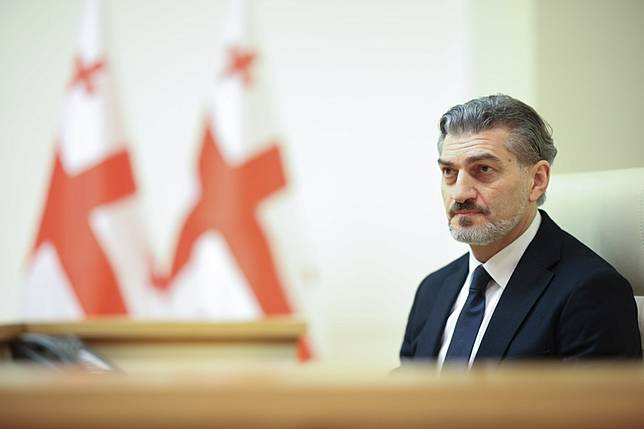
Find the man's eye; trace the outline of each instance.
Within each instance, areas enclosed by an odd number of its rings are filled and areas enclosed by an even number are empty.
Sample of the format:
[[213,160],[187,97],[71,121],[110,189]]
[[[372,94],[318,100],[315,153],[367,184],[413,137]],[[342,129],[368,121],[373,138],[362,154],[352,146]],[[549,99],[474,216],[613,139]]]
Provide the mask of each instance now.
[[479,166],[479,171],[482,173],[487,174],[493,172],[493,168],[489,166],[485,165],[481,165],[483,166]]
[[450,168],[443,168],[442,170],[444,178],[445,177],[451,177],[455,175],[455,170]]

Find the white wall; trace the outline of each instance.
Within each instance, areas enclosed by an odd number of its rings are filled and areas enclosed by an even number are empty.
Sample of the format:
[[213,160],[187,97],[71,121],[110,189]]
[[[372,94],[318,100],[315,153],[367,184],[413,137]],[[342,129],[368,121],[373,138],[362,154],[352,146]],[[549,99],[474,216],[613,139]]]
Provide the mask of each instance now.
[[644,3],[640,0],[575,0],[559,1],[547,0],[539,3],[537,18],[539,39],[536,55],[538,67],[536,72],[538,92],[538,106],[553,128],[555,140],[559,150],[555,166],[557,172],[576,172],[644,166],[644,145],[642,139],[641,123],[644,116],[644,18]]
[[[451,105],[488,92],[507,92],[530,102],[535,98],[533,56],[533,1],[494,1],[485,9],[476,1],[316,1],[274,0],[258,2],[256,17],[271,78],[274,100],[288,146],[287,161],[307,231],[309,250],[317,275],[302,281],[303,306],[310,321],[319,357],[333,362],[357,360],[394,367],[407,315],[416,286],[424,276],[466,250],[449,238],[440,202],[435,147],[437,117]],[[168,262],[188,200],[180,190],[191,181],[203,112],[203,91],[213,71],[213,41],[219,40],[227,8],[225,2],[191,1],[107,1],[110,54],[148,229],[157,258]],[[17,316],[16,300],[28,251],[35,233],[49,177],[63,91],[69,78],[80,13],[80,1],[5,1],[0,2],[0,131],[0,187],[2,196],[0,254],[0,320],[11,320]]]

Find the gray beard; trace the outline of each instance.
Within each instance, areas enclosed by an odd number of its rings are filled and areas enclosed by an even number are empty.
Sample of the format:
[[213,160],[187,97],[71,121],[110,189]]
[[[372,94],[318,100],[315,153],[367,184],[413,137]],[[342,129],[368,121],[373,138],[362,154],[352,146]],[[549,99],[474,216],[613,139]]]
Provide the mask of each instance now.
[[468,227],[469,222],[464,219],[459,223],[461,227],[467,227],[457,229],[452,227],[451,222],[449,225],[450,232],[454,239],[465,244],[484,246],[499,240],[510,232],[513,228],[517,226],[521,219],[523,212],[518,212],[513,218],[509,219],[499,220],[476,227]]

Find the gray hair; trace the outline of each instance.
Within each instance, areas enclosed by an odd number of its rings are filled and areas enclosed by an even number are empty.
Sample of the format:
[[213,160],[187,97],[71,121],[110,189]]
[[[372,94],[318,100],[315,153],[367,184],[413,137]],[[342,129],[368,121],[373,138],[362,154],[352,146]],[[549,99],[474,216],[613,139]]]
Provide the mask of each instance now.
[[[522,165],[527,166],[533,165],[541,160],[545,160],[552,164],[557,153],[552,136],[552,129],[539,115],[533,108],[518,100],[506,95],[499,94],[473,99],[463,104],[452,107],[441,118],[439,124],[441,134],[438,141],[438,149],[441,154],[443,142],[447,134],[458,135],[472,133],[476,133],[498,127],[508,128],[510,135],[505,147],[514,154]],[[545,192],[536,203],[540,206],[545,200]]]

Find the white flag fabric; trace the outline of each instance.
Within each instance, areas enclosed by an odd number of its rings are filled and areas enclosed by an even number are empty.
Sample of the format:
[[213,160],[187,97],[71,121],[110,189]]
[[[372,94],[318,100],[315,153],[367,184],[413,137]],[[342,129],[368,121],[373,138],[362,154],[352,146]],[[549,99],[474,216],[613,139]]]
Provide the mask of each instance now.
[[145,278],[145,265],[133,268],[134,261],[141,260],[143,245],[137,226],[136,211],[136,187],[129,154],[126,148],[111,88],[110,69],[102,42],[102,5],[99,0],[86,0],[71,78],[66,88],[60,133],[55,143],[55,154],[50,182],[28,268],[27,279],[23,292],[21,316],[25,319],[75,319],[90,316],[127,314],[133,304],[124,286],[141,284],[135,277]]

